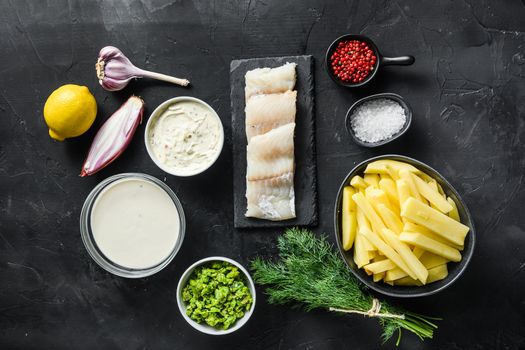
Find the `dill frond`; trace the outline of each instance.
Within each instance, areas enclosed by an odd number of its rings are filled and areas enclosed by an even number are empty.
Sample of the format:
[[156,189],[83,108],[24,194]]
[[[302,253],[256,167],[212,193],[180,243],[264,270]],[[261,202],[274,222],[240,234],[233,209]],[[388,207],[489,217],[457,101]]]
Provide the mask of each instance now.
[[[258,284],[265,285],[269,303],[274,304],[289,304],[293,307],[303,308],[308,311],[314,309],[336,309],[351,313],[355,312],[364,314],[370,311],[374,305],[374,297],[369,294],[366,289],[353,275],[338,254],[327,240],[325,236],[317,237],[308,229],[292,228],[287,230],[278,239],[279,261],[270,261],[259,258],[254,259],[251,264],[254,279]],[[382,339],[384,343],[398,331],[397,345],[400,342],[402,328],[415,334],[421,339],[432,338],[434,329],[438,327],[431,321],[437,319],[405,311],[401,308],[393,307],[382,301],[379,313],[368,316],[377,318],[382,328]]]

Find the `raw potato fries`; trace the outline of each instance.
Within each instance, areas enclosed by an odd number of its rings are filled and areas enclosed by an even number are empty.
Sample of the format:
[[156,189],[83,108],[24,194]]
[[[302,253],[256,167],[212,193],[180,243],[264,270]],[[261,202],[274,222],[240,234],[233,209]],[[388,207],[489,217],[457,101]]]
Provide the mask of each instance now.
[[344,251],[353,249],[353,258],[358,268],[362,268],[376,282],[382,281],[390,285],[405,286],[419,286],[444,279],[448,276],[447,262],[460,262],[465,239],[469,231],[468,227],[461,223],[457,205],[452,198],[446,196],[436,180],[410,164],[394,160],[384,159],[369,163],[363,174],[354,176],[343,190],[341,232]]

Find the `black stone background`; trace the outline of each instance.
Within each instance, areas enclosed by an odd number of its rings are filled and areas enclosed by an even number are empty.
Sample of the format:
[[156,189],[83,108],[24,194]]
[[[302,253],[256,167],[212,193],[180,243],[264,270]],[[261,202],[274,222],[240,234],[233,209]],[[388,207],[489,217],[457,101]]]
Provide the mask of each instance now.
[[[317,156],[320,223],[315,232],[328,234],[333,242],[333,203],[340,180],[357,161],[388,152],[408,155],[435,167],[457,188],[471,209],[478,231],[477,246],[468,270],[453,286],[437,295],[414,300],[389,300],[422,313],[444,317],[432,341],[423,342],[405,332],[401,349],[525,349],[525,217],[523,213],[525,94],[525,5],[521,0],[395,1],[252,1],[204,0],[167,2],[159,0],[127,1],[4,1],[0,1],[0,256],[0,349],[380,349],[378,322],[357,316],[341,316],[322,311],[308,313],[267,304],[260,288],[254,317],[237,333],[219,338],[196,333],[181,317],[175,303],[175,285],[184,269],[199,258],[224,254],[245,264],[257,254],[271,256],[280,229],[240,232],[233,228],[229,66],[232,59],[257,57],[312,54],[315,58]],[[130,171],[146,172],[163,180],[178,194],[187,212],[188,232],[179,255],[166,269],[149,279],[129,280],[112,276],[93,263],[82,245],[77,223],[84,198],[97,183],[110,175]],[[226,144],[219,161],[205,174],[191,178],[175,178],[160,171],[147,156],[143,141],[144,122],[129,148],[114,164],[91,178],[79,178],[78,174],[96,128],[131,94],[141,95],[147,103],[146,116],[161,102],[173,96],[190,95],[204,99],[217,110],[225,126]],[[346,110],[357,98],[380,92],[395,92],[405,97],[414,109],[414,121],[408,134],[396,143],[373,151],[353,145],[343,126]],[[413,54],[417,62],[412,66],[385,68],[371,85],[355,91],[337,87],[327,76],[322,65],[325,49],[335,37],[345,33],[364,33],[372,37],[385,55]],[[95,125],[86,135],[60,144],[49,139],[42,115],[43,103],[52,90],[65,83],[87,84],[97,99],[100,109]],[[94,65],[99,49],[110,43],[120,48],[139,66],[191,79],[193,86],[188,90],[159,82],[137,81],[119,93],[106,92],[96,84]],[[393,348],[393,341],[382,347]]]

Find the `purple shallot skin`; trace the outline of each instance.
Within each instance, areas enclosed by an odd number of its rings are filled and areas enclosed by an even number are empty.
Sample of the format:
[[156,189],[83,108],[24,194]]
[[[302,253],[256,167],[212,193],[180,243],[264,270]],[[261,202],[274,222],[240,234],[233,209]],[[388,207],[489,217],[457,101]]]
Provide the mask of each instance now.
[[139,97],[135,96],[131,96],[102,126],[97,133],[92,143],[80,174],[81,177],[93,175],[108,165],[121,155],[130,143],[139,124],[141,123],[144,109],[144,101]]

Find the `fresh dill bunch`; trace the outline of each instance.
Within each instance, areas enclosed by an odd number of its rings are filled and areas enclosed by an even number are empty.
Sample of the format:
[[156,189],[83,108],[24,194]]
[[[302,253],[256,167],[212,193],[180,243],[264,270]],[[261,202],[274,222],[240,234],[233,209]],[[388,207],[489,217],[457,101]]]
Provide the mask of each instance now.
[[437,319],[405,311],[400,308],[393,307],[384,302],[380,302],[366,291],[366,287],[355,278],[338,254],[327,241],[325,236],[318,238],[311,232],[305,229],[291,228],[278,238],[279,261],[274,262],[257,258],[251,263],[255,281],[259,284],[267,286],[266,293],[271,304],[290,304],[294,307],[302,307],[308,311],[314,309],[326,309],[332,311],[361,314],[372,317],[377,318],[383,329],[382,338],[383,342],[388,341],[397,330],[398,334],[397,345],[399,344],[402,330],[407,330],[415,334],[422,340],[433,337],[433,330],[438,327],[430,321]]

